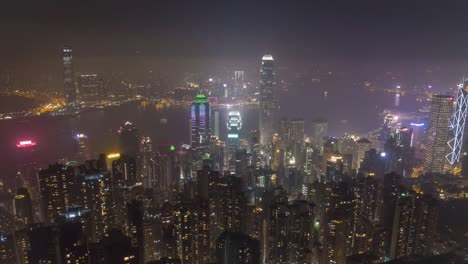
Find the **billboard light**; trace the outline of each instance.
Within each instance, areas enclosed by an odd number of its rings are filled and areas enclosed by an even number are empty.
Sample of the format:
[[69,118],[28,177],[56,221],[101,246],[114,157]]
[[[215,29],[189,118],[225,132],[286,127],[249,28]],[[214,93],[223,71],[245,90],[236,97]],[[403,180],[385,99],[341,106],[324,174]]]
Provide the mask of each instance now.
[[120,158],[120,153],[110,153],[112,154],[108,154],[107,157],[109,159]]
[[19,148],[34,146],[37,144],[35,141],[31,140],[22,140],[20,141],[15,145]]

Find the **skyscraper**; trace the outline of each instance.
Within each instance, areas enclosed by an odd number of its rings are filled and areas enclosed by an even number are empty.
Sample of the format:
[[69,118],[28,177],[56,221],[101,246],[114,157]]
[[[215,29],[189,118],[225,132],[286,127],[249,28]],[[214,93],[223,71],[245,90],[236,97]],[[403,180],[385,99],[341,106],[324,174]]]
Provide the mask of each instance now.
[[97,101],[104,97],[104,82],[102,78],[97,74],[83,74],[78,76],[78,82],[77,80],[79,94],[81,100],[86,101]]
[[86,134],[82,133],[78,133],[73,137],[76,141],[76,157],[78,161],[83,162],[90,159],[91,157],[90,148],[89,144],[88,137]]
[[101,240],[108,229],[112,220],[111,216],[112,200],[112,190],[110,172],[99,172],[91,170],[82,173],[77,180],[79,184],[79,204],[84,207],[92,210],[92,217],[94,221],[91,240],[93,242]]
[[451,166],[460,161],[463,144],[465,125],[466,116],[468,113],[468,80],[465,80],[464,84],[459,86],[456,101],[456,108],[451,121],[450,127],[451,133],[451,137],[448,142],[450,150],[446,157]]
[[434,95],[432,99],[430,115],[430,125],[427,140],[427,146],[424,167],[426,171],[437,173],[443,173],[448,162],[445,157],[448,151],[449,128],[453,105],[453,97],[444,95]]
[[72,189],[75,178],[75,172],[71,167],[60,164],[52,164],[47,169],[39,171],[39,181],[43,205],[43,217],[46,223],[54,223],[56,217],[65,212],[72,203],[72,196],[71,198]]
[[143,182],[143,186],[146,188],[153,188],[156,182],[155,177],[155,165],[154,154],[152,150],[152,143],[150,137],[143,137],[141,141],[140,152],[141,154],[139,163],[140,167],[139,172],[140,170],[140,177]]
[[274,67],[274,63],[272,55],[264,55],[262,59],[261,73],[260,82],[259,115],[260,113],[259,119],[260,141],[260,145],[268,145],[272,140],[275,109],[274,93],[273,89],[275,84]]
[[206,96],[202,94],[198,94],[195,98],[192,103],[191,112],[191,146],[194,153],[196,155],[199,157],[209,152],[210,140],[211,135],[210,120],[210,109],[208,101]]
[[25,188],[18,188],[14,199],[14,207],[16,220],[18,221],[18,226],[25,227],[33,222],[33,218],[32,203],[30,195],[27,189]]
[[217,263],[223,264],[246,263],[257,264],[261,263],[260,259],[261,255],[260,250],[260,244],[258,240],[253,239],[249,236],[240,232],[232,232],[224,231],[220,236],[217,241]]
[[139,151],[140,141],[139,143],[138,131],[136,127],[131,123],[127,121],[123,126],[119,128],[118,133],[119,133],[120,145],[122,154],[127,155],[133,158],[137,158]]
[[229,167],[228,167],[231,172],[234,172],[236,168],[236,152],[239,146],[240,132],[242,124],[241,120],[240,111],[230,111],[228,115],[228,120],[227,124],[228,134],[227,138],[228,148],[228,159]]
[[77,92],[74,80],[73,64],[72,59],[72,49],[69,47],[64,47],[62,51],[62,55],[64,71],[63,73],[64,83],[64,92],[66,103],[73,103],[76,101],[77,97]]

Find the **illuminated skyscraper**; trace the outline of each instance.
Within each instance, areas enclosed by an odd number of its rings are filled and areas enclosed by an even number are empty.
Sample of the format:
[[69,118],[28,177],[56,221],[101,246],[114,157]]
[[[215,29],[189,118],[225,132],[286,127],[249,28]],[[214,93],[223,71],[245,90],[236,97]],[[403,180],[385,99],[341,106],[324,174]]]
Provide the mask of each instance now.
[[228,155],[229,171],[234,172],[236,168],[236,152],[239,146],[240,132],[242,124],[241,119],[240,112],[238,111],[230,111],[228,115],[227,130],[228,128],[228,136],[227,140],[228,146]]
[[210,121],[210,109],[208,101],[206,96],[202,94],[198,94],[195,98],[192,103],[191,112],[191,147],[195,154],[199,157],[209,152],[211,132]]
[[434,95],[432,99],[430,115],[430,125],[428,133],[426,154],[424,166],[426,171],[437,173],[445,173],[445,168],[448,163],[445,157],[449,149],[447,142],[449,139],[449,130],[450,122],[453,106],[453,97],[444,95]]
[[77,92],[74,80],[74,75],[72,57],[72,49],[69,47],[64,47],[62,51],[62,55],[64,71],[63,73],[64,83],[64,92],[66,103],[73,103],[76,101],[77,97]]
[[468,79],[463,84],[459,86],[456,101],[456,108],[452,118],[450,126],[451,134],[451,138],[448,142],[449,148],[450,146],[449,152],[446,157],[451,166],[455,164],[455,163],[460,162],[462,148],[463,146],[464,133],[466,116],[468,113]]
[[87,135],[82,133],[77,133],[74,137],[76,141],[76,157],[78,161],[83,162],[90,159],[91,158],[90,156],[91,154]]
[[263,55],[262,61],[260,82],[259,115],[260,113],[259,119],[260,141],[260,145],[266,145],[270,144],[272,140],[273,132],[274,117],[276,108],[274,98],[274,87],[275,83],[274,68],[274,63],[272,55]]
[[27,189],[25,188],[18,188],[14,199],[14,204],[15,216],[19,227],[25,227],[33,222],[33,218],[32,203],[30,195]]
[[93,226],[91,241],[94,242],[101,240],[104,236],[105,233],[109,228],[111,222],[112,192],[111,180],[110,173],[108,172],[87,171],[78,177],[79,189],[79,204],[84,207],[92,210]]
[[78,80],[77,82],[79,94],[80,99],[84,101],[97,101],[104,97],[104,80],[97,74],[83,74],[78,76]]
[[42,170],[39,173],[39,181],[42,199],[43,217],[46,223],[54,223],[56,217],[65,212],[72,203],[72,191],[75,175],[73,168],[71,167],[60,164],[49,165],[48,169]]
[[112,162],[112,173],[114,185],[130,187],[135,185],[138,179],[137,176],[136,160],[134,158],[127,155],[121,155],[119,159]]
[[118,133],[119,133],[120,145],[122,154],[127,155],[133,158],[137,158],[139,151],[140,142],[139,141],[138,131],[136,127],[131,123],[127,121],[123,126],[119,128]]
[[150,137],[144,137],[141,141],[140,152],[141,153],[140,157],[141,157],[139,162],[140,166],[140,177],[143,182],[143,186],[146,188],[153,188],[156,182],[155,175],[155,161],[153,155],[152,147],[152,143]]

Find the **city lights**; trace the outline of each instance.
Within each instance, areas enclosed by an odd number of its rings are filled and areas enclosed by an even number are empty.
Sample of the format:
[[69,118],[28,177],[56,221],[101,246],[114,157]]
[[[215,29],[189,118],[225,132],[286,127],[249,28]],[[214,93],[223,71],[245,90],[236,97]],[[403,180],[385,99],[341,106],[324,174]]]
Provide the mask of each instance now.
[[20,141],[15,145],[19,148],[24,148],[34,146],[37,144],[35,141],[31,140],[22,140]]
[[119,153],[110,153],[112,154],[108,154],[107,157],[109,159],[116,159],[120,158],[121,154]]

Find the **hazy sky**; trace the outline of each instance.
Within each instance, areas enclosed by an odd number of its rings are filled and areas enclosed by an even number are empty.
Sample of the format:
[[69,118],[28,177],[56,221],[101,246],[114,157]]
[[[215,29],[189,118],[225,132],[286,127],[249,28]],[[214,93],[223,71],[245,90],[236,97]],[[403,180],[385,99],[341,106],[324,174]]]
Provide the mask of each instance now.
[[138,52],[149,55],[244,56],[255,56],[267,52],[283,56],[358,59],[364,58],[377,59],[397,58],[410,59],[430,58],[448,60],[455,58],[464,60],[468,55],[468,36],[467,1],[385,1],[381,0],[367,1],[240,1],[152,1],[90,1],[3,1],[0,11],[0,54],[6,62],[34,55],[38,58],[52,56],[65,44],[72,46],[82,56],[134,55]]

